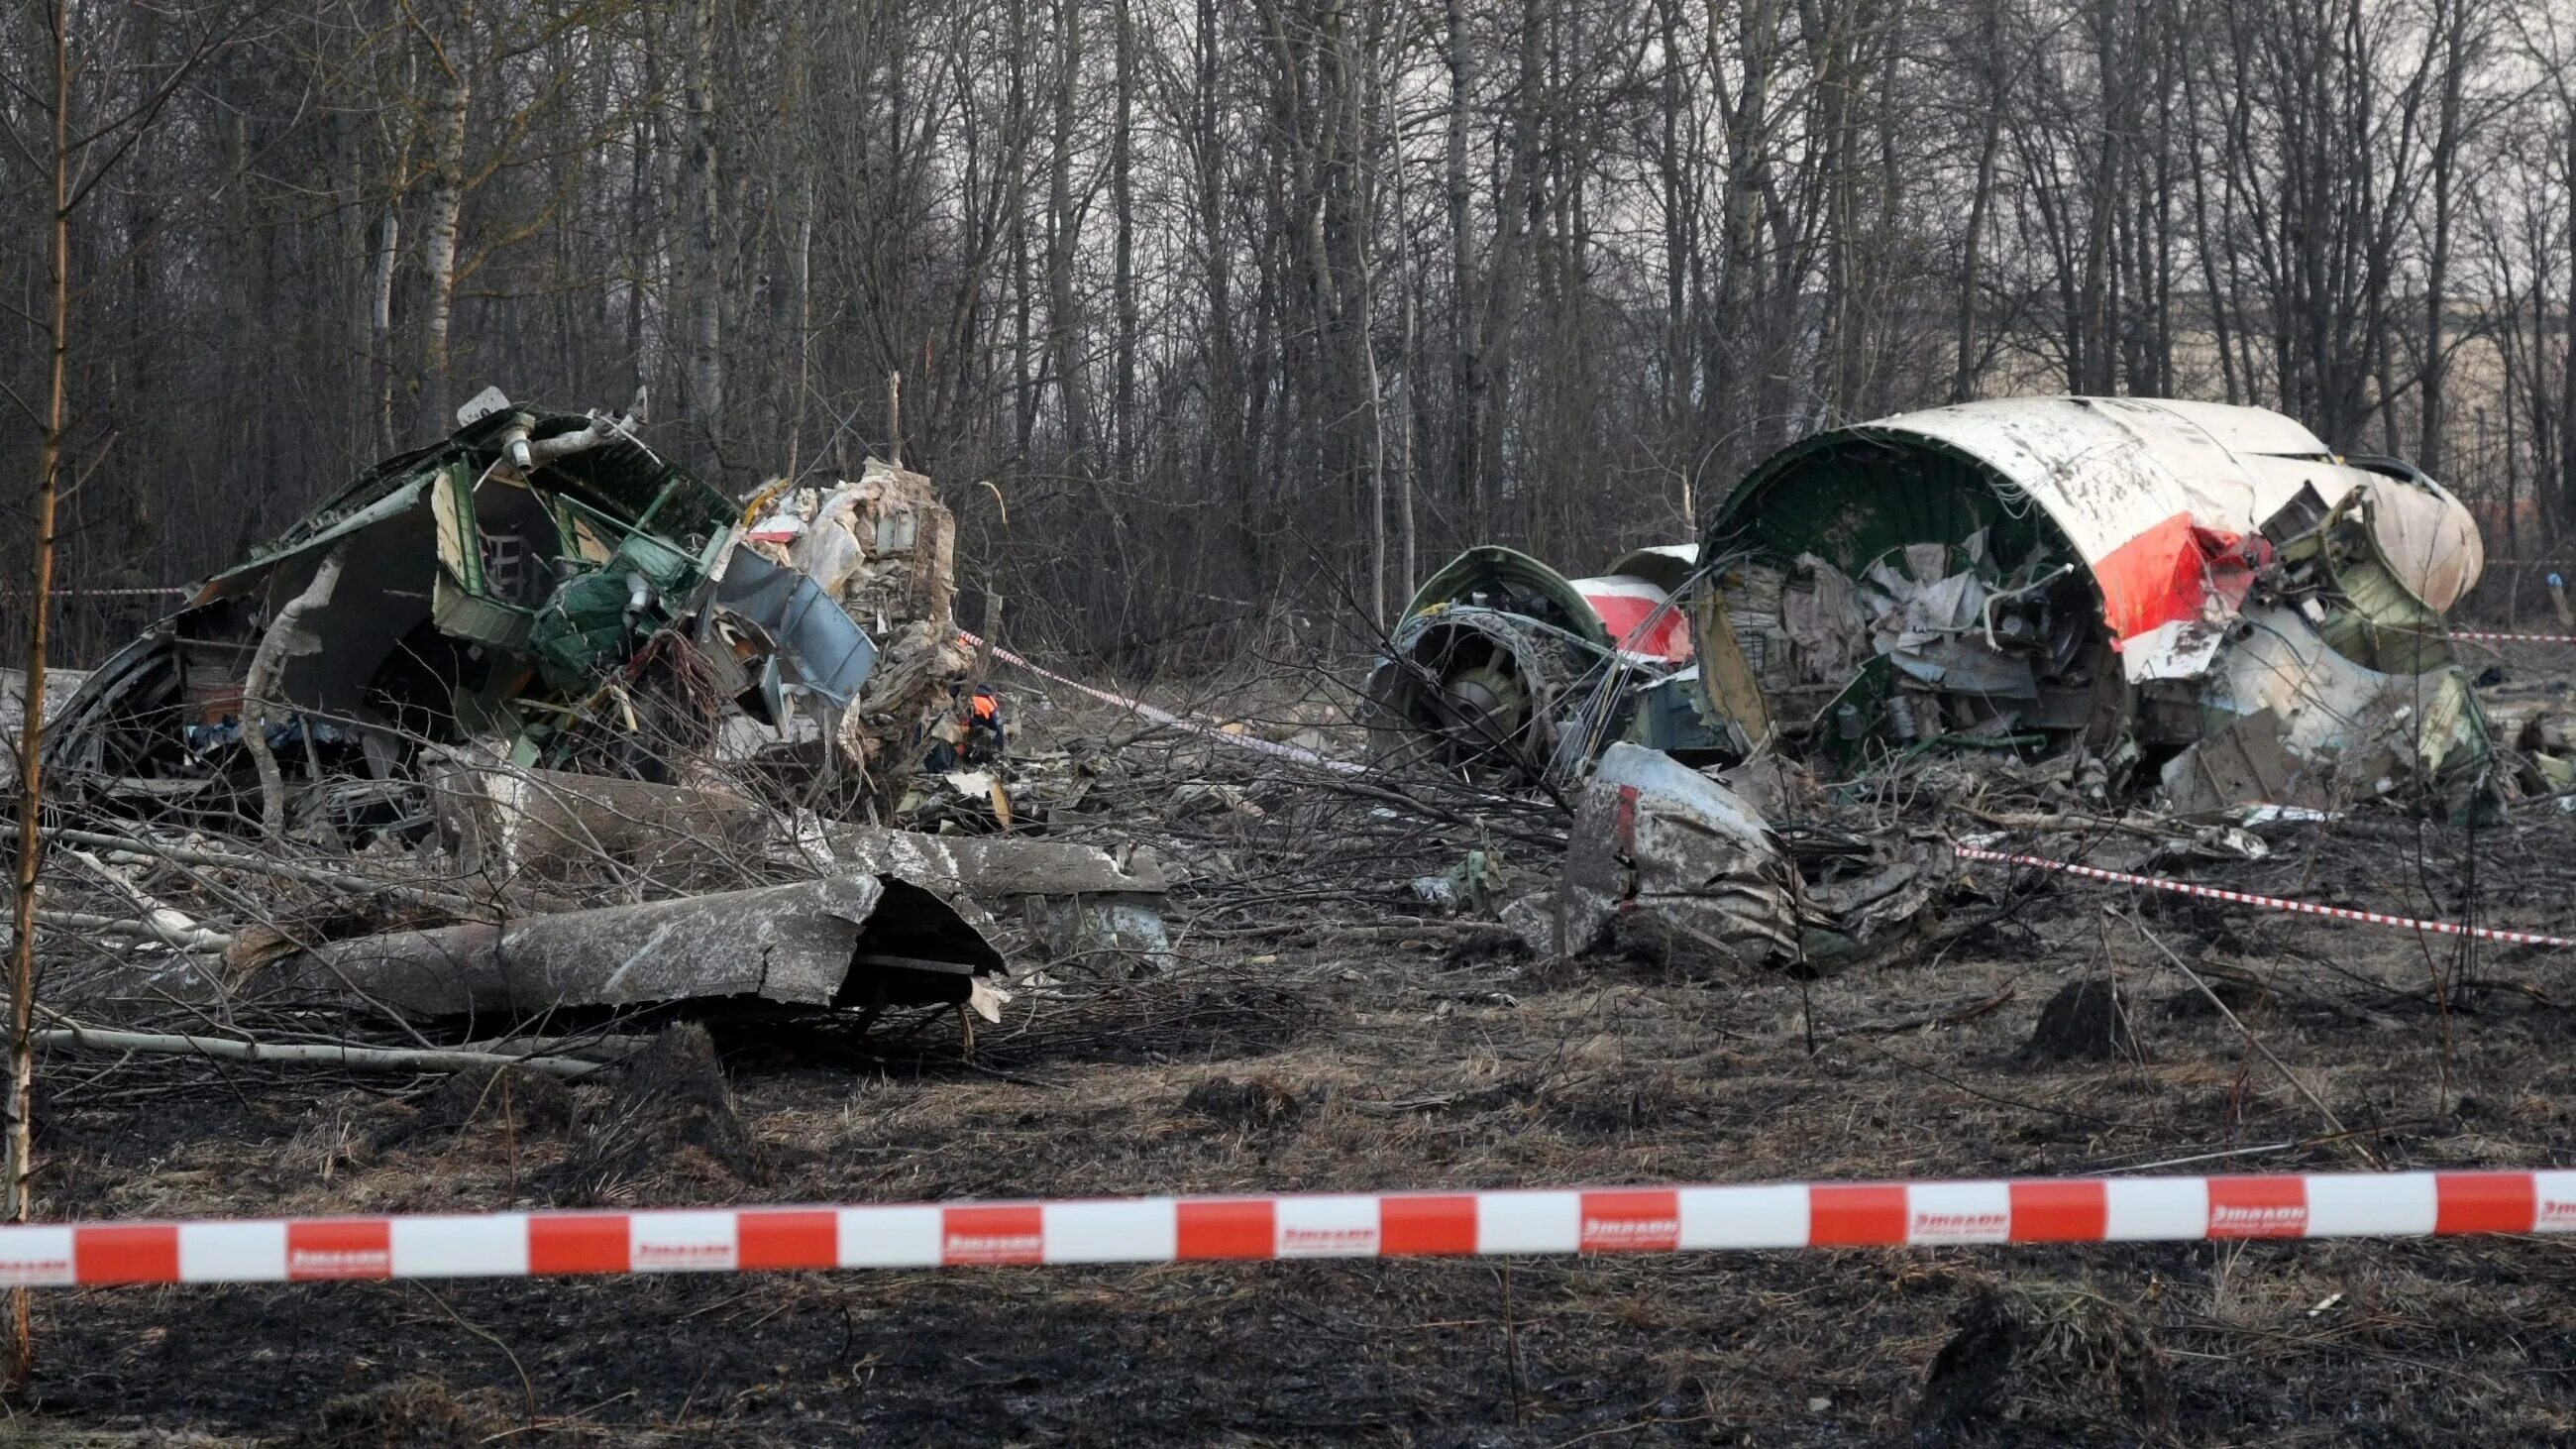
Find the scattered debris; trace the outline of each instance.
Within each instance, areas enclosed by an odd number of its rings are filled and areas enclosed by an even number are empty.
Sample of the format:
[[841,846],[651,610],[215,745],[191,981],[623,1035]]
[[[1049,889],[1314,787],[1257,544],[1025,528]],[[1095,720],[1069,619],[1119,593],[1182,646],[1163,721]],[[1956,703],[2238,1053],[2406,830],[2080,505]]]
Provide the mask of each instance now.
[[[442,1032],[649,1011],[875,1021],[888,1009],[953,1006],[994,1021],[1007,1000],[1175,968],[1175,938],[1317,937],[1267,907],[1339,897],[1355,915],[1319,929],[1417,945],[1429,928],[1508,936],[1561,971],[1614,955],[1694,977],[1774,967],[1813,975],[1941,937],[1976,889],[1952,863],[1957,823],[2082,836],[2120,868],[2180,871],[2264,860],[2278,831],[2407,786],[2450,786],[2490,752],[2487,720],[2442,631],[2483,564],[2474,524],[2436,483],[2395,461],[2335,458],[2295,423],[2258,410],[2074,397],[1963,405],[1819,435],[1764,462],[1733,490],[1698,543],[1637,550],[1578,580],[1505,548],[1470,549],[1417,591],[1353,711],[1391,759],[1436,770],[1296,775],[1314,751],[1153,770],[1140,736],[1011,738],[1030,727],[977,672],[982,645],[955,629],[955,525],[927,478],[881,463],[821,486],[775,483],[737,504],[659,459],[625,418],[525,410],[489,393],[440,444],[384,462],[86,679],[50,736],[83,888],[39,917],[93,933],[107,1002],[259,1003],[300,1030]],[[1213,888],[1297,869],[1282,832],[1314,831],[1329,800],[1358,804],[1385,847],[1367,883],[1233,890],[1211,910],[1174,902],[1181,858]],[[2551,699],[2509,713],[2514,789],[2576,792],[2576,732]],[[2122,1013],[2075,991],[2043,1011],[2039,1056],[2135,1050]],[[1326,742],[1302,705],[1264,722],[1232,704],[1218,734],[1267,726]],[[1541,890],[1501,866],[1527,847],[1562,856]],[[1154,849],[1113,826],[1142,801],[1161,816]]]
[[1507,882],[1497,853],[1485,850],[1468,851],[1455,866],[1442,873],[1417,877],[1410,883],[1413,894],[1424,903],[1452,912],[1469,912],[1481,915],[1493,910]]
[[476,748],[518,765],[665,781],[717,754],[803,780],[869,772],[900,779],[965,739],[947,718],[973,663],[954,633],[953,523],[925,477],[872,461],[858,479],[827,489],[772,487],[742,509],[641,442],[633,416],[569,415],[516,407],[490,389],[459,412],[461,429],[441,443],[380,462],[84,678],[46,740],[49,773],[63,798],[236,834],[253,821],[318,842],[416,838],[430,823],[419,772],[424,752]]

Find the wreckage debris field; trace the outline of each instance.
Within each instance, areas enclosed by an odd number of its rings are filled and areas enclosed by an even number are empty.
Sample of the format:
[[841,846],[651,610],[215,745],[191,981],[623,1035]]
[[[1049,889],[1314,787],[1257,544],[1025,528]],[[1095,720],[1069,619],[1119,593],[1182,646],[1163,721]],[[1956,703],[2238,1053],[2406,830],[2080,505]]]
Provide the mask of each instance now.
[[[2546,951],[2482,948],[2465,987],[2434,997],[2427,973],[2456,971],[2456,944],[2007,871],[1958,877],[1900,944],[1808,981],[1626,946],[1548,961],[1489,921],[1429,914],[1402,887],[1526,822],[1449,805],[1399,821],[1262,761],[1159,738],[1131,745],[1103,781],[1118,823],[1190,872],[1166,906],[1175,958],[1162,971],[1064,969],[961,1058],[948,1017],[859,1061],[824,1061],[717,1026],[713,1046],[656,1043],[653,1062],[568,1085],[500,1075],[362,1079],[291,1067],[55,1056],[43,1112],[45,1216],[115,1218],[1690,1181],[2194,1171],[2554,1165],[2567,1149],[2576,989]],[[246,1442],[1312,1442],[1320,1438],[1420,1444],[2531,1441],[2562,1437],[2576,1418],[2576,1258],[2563,1240],[2470,1240],[1835,1251],[1564,1260],[1225,1265],[64,1291],[39,1294],[37,1425],[72,1433],[186,1430]],[[2576,818],[2545,807],[2470,832],[2386,814],[2264,827],[2264,859],[2146,866],[2236,888],[2454,916],[2474,857],[2481,919],[2563,930]],[[1817,828],[1902,833],[1943,818],[1928,780],[1907,807],[1828,806]],[[2143,866],[2163,845],[2056,832],[2014,846]],[[2025,787],[1999,772],[1940,797],[2001,817]],[[2088,1040],[2083,1006],[2050,1003],[2083,982],[2123,1023]],[[2312,1103],[2247,1042],[2250,1031],[2318,1098]],[[2179,956],[2234,1015],[2222,1015],[2162,951]]]
[[[1303,645],[1290,662],[1131,685],[1000,648],[997,599],[962,633],[955,518],[929,477],[872,460],[852,479],[726,495],[661,458],[630,416],[526,408],[488,390],[442,442],[383,462],[86,673],[44,729],[34,1218],[62,1222],[1654,1184],[2560,1167],[2569,1160],[2576,992],[2561,949],[2302,916],[2136,881],[2560,939],[2576,934],[2576,652],[2460,637],[2485,560],[2474,514],[2409,463],[2343,456],[2278,414],[2140,398],[1968,403],[1821,434],[1747,474],[1698,540],[1631,549],[1588,578],[1482,545],[1430,575],[1370,659]],[[2482,1237],[1388,1261],[43,1290],[23,1421],[62,1442],[493,1443],[2137,1443],[2558,1441],[2576,1434],[2576,1243]]]

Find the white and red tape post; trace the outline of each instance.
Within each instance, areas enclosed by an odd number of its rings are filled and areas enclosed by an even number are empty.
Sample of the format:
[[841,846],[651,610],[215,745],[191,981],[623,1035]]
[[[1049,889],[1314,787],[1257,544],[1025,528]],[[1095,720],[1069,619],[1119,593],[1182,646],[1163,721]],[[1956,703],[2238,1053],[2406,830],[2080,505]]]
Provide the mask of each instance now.
[[1825,1247],[2550,1233],[2576,1231],[2576,1170],[1751,1185],[650,1211],[611,1213],[520,1213],[0,1227],[0,1286],[259,1282],[775,1270],[1674,1252]]

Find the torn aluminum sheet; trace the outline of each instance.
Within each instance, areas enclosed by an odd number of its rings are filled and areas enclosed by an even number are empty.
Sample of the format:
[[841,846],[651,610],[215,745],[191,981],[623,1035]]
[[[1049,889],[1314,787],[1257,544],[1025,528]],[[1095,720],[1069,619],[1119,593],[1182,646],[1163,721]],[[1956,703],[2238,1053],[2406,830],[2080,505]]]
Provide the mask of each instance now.
[[[1363,685],[1363,717],[1379,737],[1381,753],[1400,758],[1429,758],[1506,780],[1577,773],[1599,744],[1638,727],[1640,697],[1695,663],[1688,615],[1675,600],[1698,569],[1695,545],[1640,549],[1620,558],[1601,576],[1571,580],[1526,555],[1501,547],[1472,548],[1434,574],[1416,593],[1391,635],[1390,648]],[[1655,743],[1678,749],[1750,742],[1708,738],[1697,711],[1663,702],[1641,712],[1655,717]]]
[[1744,967],[1801,962],[1797,877],[1760,815],[1736,793],[1659,752],[1623,741],[1611,744],[1582,788],[1554,910],[1552,949],[1563,955],[1595,949],[1623,917],[1642,917],[1674,938]]
[[770,646],[766,664],[756,684],[771,719],[786,719],[795,712],[785,695],[790,687],[813,694],[832,706],[834,717],[856,698],[876,663],[877,647],[816,579],[747,548],[730,548],[719,562],[714,597],[702,628],[709,641],[722,629],[724,643],[739,661],[763,652],[741,648],[748,629]]
[[2234,718],[2164,764],[2160,777],[2167,808],[2179,816],[2235,814],[2245,802],[2259,801],[2271,806],[2317,810],[2327,799],[2326,783],[2317,772],[2303,767],[2285,748],[2286,723],[2278,713],[2268,707]]
[[455,874],[508,887],[522,882],[556,890],[607,885],[660,893],[737,889],[780,869],[883,876],[926,889],[1004,927],[1027,926],[1053,955],[1102,950],[1132,953],[1159,967],[1172,953],[1160,910],[1173,882],[1160,857],[1142,846],[1118,855],[1081,843],[1017,836],[943,836],[781,814],[731,790],[508,768],[488,759],[451,755],[437,760],[431,780],[441,844]]
[[841,1009],[970,1001],[977,978],[1002,972],[1002,957],[966,920],[935,894],[892,878],[853,874],[790,885],[533,917],[501,925],[471,924],[334,941],[289,956],[257,973],[248,989],[276,1001],[323,1004],[342,1009],[382,1008],[420,1018],[495,1017],[521,1021],[553,1010],[747,998],[780,1005]]
[[2329,768],[2345,793],[2376,794],[2388,789],[2398,771],[2432,778],[2453,763],[2483,759],[2487,743],[2487,723],[2464,672],[2450,665],[2422,675],[2380,673],[2339,653],[2294,610],[2267,604],[2246,612],[2251,631],[2221,660],[2200,701],[2221,726],[2229,718],[2270,711],[2284,722],[2280,743],[2293,757]]
[[[2045,753],[2075,745],[2114,757],[2132,737],[2152,767],[2241,715],[2272,708],[2288,724],[2281,743],[2302,766],[2348,765],[2401,735],[2391,766],[2422,779],[2472,763],[2483,753],[2484,724],[2443,639],[2442,613],[2474,584],[2484,562],[2473,519],[2434,481],[2396,459],[2340,458],[2295,421],[2258,409],[2144,399],[2048,397],[1961,404],[1830,431],[1792,445],[1751,471],[1714,515],[1701,554],[1730,560],[1694,601],[1701,653],[1726,636],[1745,654],[1784,744],[1854,765],[1937,741]],[[1703,675],[1711,714],[1746,719],[1750,700]]]

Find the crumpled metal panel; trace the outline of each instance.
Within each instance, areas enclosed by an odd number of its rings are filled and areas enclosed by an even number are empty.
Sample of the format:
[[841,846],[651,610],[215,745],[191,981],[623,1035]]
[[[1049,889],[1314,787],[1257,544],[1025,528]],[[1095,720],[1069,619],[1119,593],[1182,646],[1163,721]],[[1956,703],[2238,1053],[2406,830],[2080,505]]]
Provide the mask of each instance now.
[[2411,487],[2373,487],[2364,509],[2374,546],[2380,560],[2420,603],[2438,613],[2448,611],[2474,586],[2484,570],[2483,541],[2472,515],[2450,495]]
[[2337,762],[2347,773],[2384,745],[2387,756],[2431,777],[2449,761],[2475,759],[2486,747],[2485,720],[2464,677],[2454,668],[2419,676],[2387,674],[2368,669],[2335,651],[2291,609],[2265,604],[2245,614],[2252,630],[2221,657],[2204,700],[2211,709],[2230,715],[2254,715],[2269,709],[2283,721],[2281,745],[2298,760]]
[[860,627],[808,574],[777,564],[748,547],[733,548],[717,586],[715,605],[759,625],[780,648],[800,683],[844,710],[857,697],[874,668],[878,651]]
[[865,1005],[880,986],[889,1002],[965,1001],[974,976],[1002,971],[1002,958],[956,911],[925,890],[869,875],[844,875],[784,886],[534,917],[501,925],[477,923],[328,942],[278,962],[253,980],[252,993],[354,1006],[375,1005],[417,1017],[525,1016],[559,1008],[632,1006],[739,996],[808,1007]]
[[1800,960],[1796,875],[1760,815],[1743,797],[1659,752],[1621,741],[1610,746],[1580,794],[1557,903],[1557,949],[1573,953],[1593,947],[1620,914],[1643,911],[1687,939],[1750,967]]

